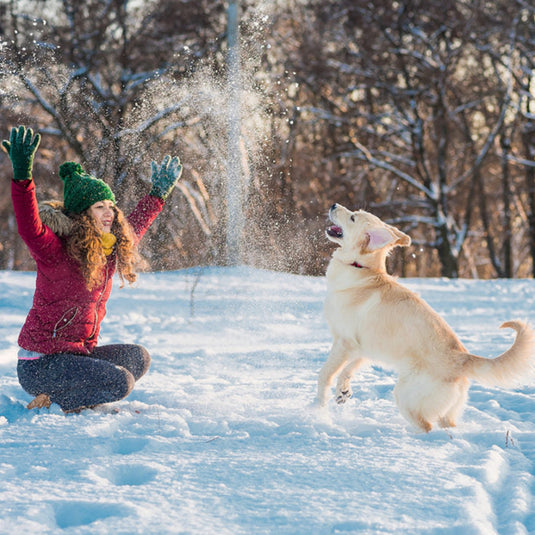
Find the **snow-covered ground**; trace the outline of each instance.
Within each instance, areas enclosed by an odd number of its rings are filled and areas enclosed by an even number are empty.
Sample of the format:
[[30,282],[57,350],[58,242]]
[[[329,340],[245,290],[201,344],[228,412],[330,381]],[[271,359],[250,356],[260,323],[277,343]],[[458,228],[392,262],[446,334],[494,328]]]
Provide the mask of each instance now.
[[[535,533],[535,387],[526,387],[511,391],[471,386],[469,403],[459,427],[449,432],[438,430],[426,435],[415,433],[400,416],[393,402],[394,372],[374,367],[359,373],[353,382],[354,398],[342,407],[332,403],[324,414],[313,408],[318,372],[330,348],[330,336],[322,315],[325,280],[244,268],[201,268],[177,272],[142,274],[136,289],[114,287],[100,344],[118,342],[141,343],[152,351],[152,368],[127,399],[100,410],[64,415],[57,406],[35,412],[24,409],[30,398],[18,385],[15,370],[18,332],[32,301],[34,273],[0,272],[0,534],[42,534],[278,534],[510,534]],[[512,343],[512,331],[497,328],[505,320],[520,317],[535,322],[535,281],[409,279],[401,282],[419,293],[451,324],[470,351],[492,357]]]

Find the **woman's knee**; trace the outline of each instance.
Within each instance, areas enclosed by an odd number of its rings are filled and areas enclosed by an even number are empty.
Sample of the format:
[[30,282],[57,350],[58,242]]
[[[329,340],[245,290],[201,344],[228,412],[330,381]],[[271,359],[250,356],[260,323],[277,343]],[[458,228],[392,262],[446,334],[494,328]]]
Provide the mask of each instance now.
[[115,364],[126,368],[132,373],[136,381],[144,375],[149,370],[151,359],[147,349],[140,345],[136,344],[111,344],[113,345],[99,346],[94,349],[92,356],[98,359],[106,360]]
[[122,399],[130,394],[133,389],[135,385],[136,380],[134,376],[130,371],[125,368],[118,366],[121,370],[122,373],[121,380],[117,382],[117,388],[116,393],[118,397],[116,399]]
[[146,374],[150,367],[151,359],[149,352],[145,347],[137,344],[124,345],[125,352],[128,356],[127,359],[128,365],[124,364],[132,373],[136,381]]
[[150,367],[151,359],[150,355],[147,349],[140,345],[137,346],[139,352],[140,358],[140,370],[139,374],[136,374],[136,380],[143,376],[148,371]]

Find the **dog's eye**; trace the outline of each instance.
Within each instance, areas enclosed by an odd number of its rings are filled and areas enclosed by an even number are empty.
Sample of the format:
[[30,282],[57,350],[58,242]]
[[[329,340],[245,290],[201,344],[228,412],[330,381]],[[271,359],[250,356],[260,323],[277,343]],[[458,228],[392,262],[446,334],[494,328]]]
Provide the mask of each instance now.
[[353,215],[352,214],[350,218],[353,223],[355,220],[355,216]]

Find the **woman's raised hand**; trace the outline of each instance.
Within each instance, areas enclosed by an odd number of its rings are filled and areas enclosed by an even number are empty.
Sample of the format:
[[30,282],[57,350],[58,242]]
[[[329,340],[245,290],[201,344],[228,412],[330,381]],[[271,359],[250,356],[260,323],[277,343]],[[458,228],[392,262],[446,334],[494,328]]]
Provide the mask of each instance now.
[[152,171],[152,188],[149,194],[160,198],[165,201],[180,179],[182,172],[182,166],[178,157],[172,157],[168,155],[164,157],[164,158],[159,168],[154,160],[151,165]]
[[12,128],[9,141],[3,140],[2,145],[9,156],[11,160],[14,174],[13,180],[32,180],[33,159],[39,145],[41,137],[38,133],[34,135],[32,129],[20,126],[17,128]]

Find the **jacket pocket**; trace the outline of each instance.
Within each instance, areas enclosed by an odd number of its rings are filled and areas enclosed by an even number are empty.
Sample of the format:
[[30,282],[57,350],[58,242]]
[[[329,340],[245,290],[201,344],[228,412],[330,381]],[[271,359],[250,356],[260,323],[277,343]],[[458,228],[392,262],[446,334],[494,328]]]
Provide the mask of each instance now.
[[59,334],[73,322],[78,312],[78,307],[72,307],[65,312],[56,323],[54,326],[53,333],[52,337],[55,338]]

